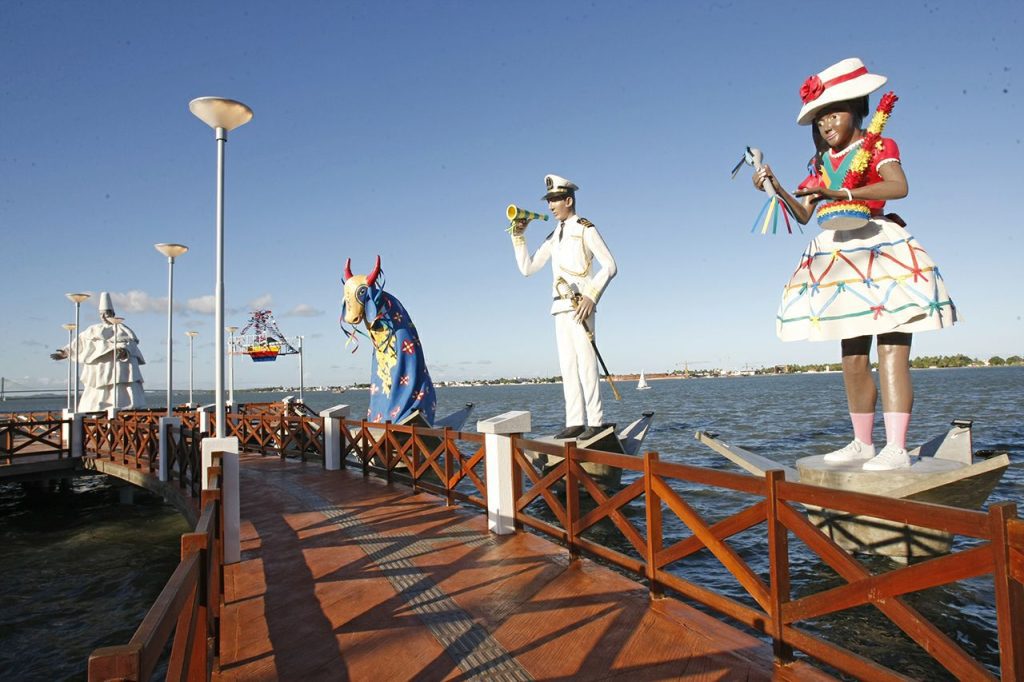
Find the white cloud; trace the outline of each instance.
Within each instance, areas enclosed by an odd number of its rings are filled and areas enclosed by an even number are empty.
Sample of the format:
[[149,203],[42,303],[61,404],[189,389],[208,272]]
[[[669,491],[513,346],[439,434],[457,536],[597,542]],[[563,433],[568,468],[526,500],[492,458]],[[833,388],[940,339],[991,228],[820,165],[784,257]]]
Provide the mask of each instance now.
[[324,311],[318,309],[308,304],[303,303],[297,305],[292,309],[285,313],[283,316],[296,317],[313,317],[323,315]]
[[114,292],[109,292],[116,312],[123,314],[153,312],[165,312],[167,307],[167,297],[153,297],[144,291],[132,290],[124,293]]
[[190,299],[186,302],[186,307],[189,311],[203,314],[214,314],[216,306],[216,300],[214,295],[208,295]]
[[271,307],[272,303],[272,295],[268,293],[255,299],[251,300],[248,304],[250,310],[263,310]]

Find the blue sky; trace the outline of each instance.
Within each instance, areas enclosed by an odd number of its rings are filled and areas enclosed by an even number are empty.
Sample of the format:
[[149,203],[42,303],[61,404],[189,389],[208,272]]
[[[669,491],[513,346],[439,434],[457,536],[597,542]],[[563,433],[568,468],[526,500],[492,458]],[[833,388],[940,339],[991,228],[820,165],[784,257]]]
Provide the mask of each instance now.
[[[808,129],[795,124],[803,78],[847,56],[860,56],[901,97],[886,133],[899,141],[911,196],[892,205],[939,264],[964,320],[960,326],[916,336],[914,355],[964,352],[980,357],[1024,352],[1023,303],[1015,283],[1022,253],[1021,221],[1022,7],[1021,2],[928,2],[835,4],[634,2],[89,3],[3,0],[0,25],[0,226],[5,239],[0,254],[0,329],[6,342],[0,373],[30,387],[64,384],[64,365],[49,360],[74,312],[64,292],[108,290],[142,341],[147,388],[163,388],[166,364],[166,262],[152,244],[172,240],[192,248],[175,267],[175,384],[185,386],[188,329],[196,329],[196,385],[212,386],[215,144],[212,131],[188,112],[189,99],[209,94],[237,98],[253,108],[254,121],[232,133],[227,146],[227,322],[243,326],[253,305],[271,307],[284,333],[305,336],[307,386],[368,380],[368,345],[350,355],[338,329],[342,268],[348,256],[362,272],[381,254],[389,290],[401,299],[418,325],[435,380],[558,373],[548,302],[549,272],[524,280],[516,268],[502,213],[510,201],[542,211],[543,175],[555,172],[579,183],[579,213],[596,223],[617,258],[619,269],[599,307],[600,351],[613,372],[836,360],[838,343],[780,343],[773,332],[778,295],[810,235],[754,236],[748,231],[764,199],[751,188],[748,168],[733,182],[728,173],[746,145],[759,146],[788,187],[799,183],[812,148]],[[295,357],[255,366],[242,357],[236,365],[236,387],[298,382]],[[532,251],[551,228],[536,223],[526,234]],[[96,320],[95,299],[83,307],[83,323]]]

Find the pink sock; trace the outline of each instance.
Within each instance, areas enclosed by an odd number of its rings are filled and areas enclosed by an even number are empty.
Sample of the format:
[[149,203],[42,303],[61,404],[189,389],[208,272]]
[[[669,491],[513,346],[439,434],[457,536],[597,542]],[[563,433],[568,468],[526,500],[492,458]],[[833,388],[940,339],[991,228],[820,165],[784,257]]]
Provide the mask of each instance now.
[[850,416],[853,427],[855,438],[861,442],[869,445],[872,444],[872,435],[874,423],[874,413],[852,413],[851,411]]
[[911,414],[899,412],[884,412],[883,415],[885,425],[887,445],[892,444],[905,450],[906,444],[906,438]]

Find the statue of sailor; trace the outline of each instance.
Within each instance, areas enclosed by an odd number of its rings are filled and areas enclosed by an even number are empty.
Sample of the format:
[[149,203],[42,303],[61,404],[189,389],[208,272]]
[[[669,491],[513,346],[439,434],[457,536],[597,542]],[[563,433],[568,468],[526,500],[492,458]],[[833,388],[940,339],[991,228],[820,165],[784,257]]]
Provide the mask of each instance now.
[[140,367],[145,361],[138,347],[138,339],[133,330],[116,317],[109,294],[102,291],[99,302],[99,311],[101,322],[90,326],[79,335],[76,341],[50,355],[54,360],[75,359],[76,349],[80,352],[81,380],[84,388],[78,408],[80,412],[91,412],[102,411],[112,407],[123,409],[144,408],[146,404]]
[[[579,187],[562,176],[545,175],[546,192],[543,197],[558,224],[531,256],[524,235],[529,220],[514,220],[511,234],[517,264],[523,276],[529,276],[542,269],[550,258],[552,266],[552,303],[550,311],[554,318],[559,360],[565,401],[565,429],[554,437],[561,439],[578,438],[584,441],[600,432],[604,417],[599,387],[598,357],[593,335],[596,330],[596,305],[617,270],[613,256],[594,224],[576,214],[575,194]],[[600,268],[594,268],[595,258]]]

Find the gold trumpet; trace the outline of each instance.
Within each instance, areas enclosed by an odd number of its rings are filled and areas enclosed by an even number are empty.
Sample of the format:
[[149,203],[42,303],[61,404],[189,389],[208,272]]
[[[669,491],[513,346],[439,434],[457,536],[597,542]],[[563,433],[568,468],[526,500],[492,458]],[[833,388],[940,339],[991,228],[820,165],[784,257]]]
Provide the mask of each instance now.
[[539,220],[548,221],[550,217],[546,214],[532,212],[521,208],[511,203],[506,210],[506,215],[510,223],[507,231],[511,232],[514,226],[514,221],[519,220],[524,220],[528,221],[535,220]]

